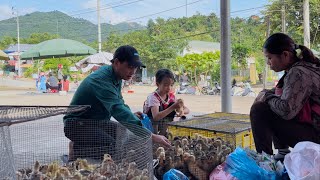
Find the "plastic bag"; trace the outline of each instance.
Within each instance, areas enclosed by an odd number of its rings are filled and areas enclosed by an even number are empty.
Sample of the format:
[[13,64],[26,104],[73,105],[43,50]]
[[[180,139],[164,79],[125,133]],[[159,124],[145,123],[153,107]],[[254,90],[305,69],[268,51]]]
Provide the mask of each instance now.
[[144,128],[148,129],[152,134],[153,132],[153,127],[151,122],[149,118],[146,114],[142,114],[142,121],[141,121]]
[[291,152],[285,156],[284,163],[287,170],[289,176],[291,180],[319,180],[320,178],[320,145],[312,142],[310,142],[304,141],[306,142],[301,142],[297,143]]
[[273,180],[277,179],[277,177],[276,173],[272,171],[268,171],[258,166],[258,165],[254,159],[250,158],[247,154],[243,149],[238,147],[236,150],[227,157],[226,162],[225,171],[229,173],[238,179],[243,180],[243,179],[248,180],[265,180],[265,179],[269,180]]
[[181,171],[175,169],[171,169],[165,173],[163,177],[163,180],[188,180],[190,179],[181,172]]
[[232,175],[227,172],[224,171],[224,168],[225,164],[220,164],[222,165],[218,165],[211,173],[209,177],[209,180],[236,180],[238,179],[232,176]]

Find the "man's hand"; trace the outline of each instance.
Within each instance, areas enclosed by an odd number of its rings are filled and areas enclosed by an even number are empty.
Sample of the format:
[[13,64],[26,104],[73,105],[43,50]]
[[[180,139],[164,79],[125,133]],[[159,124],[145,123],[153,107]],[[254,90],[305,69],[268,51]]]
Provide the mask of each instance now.
[[155,144],[156,143],[160,144],[166,148],[171,148],[171,145],[169,140],[164,136],[160,135],[152,134],[152,140]]
[[139,111],[134,113],[138,118],[142,120],[142,115],[143,113]]

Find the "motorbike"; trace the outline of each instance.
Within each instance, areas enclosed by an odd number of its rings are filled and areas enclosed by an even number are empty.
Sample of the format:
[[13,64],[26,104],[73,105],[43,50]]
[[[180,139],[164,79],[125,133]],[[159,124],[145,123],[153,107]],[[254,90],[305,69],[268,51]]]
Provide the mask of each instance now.
[[196,92],[196,88],[195,88],[189,85],[191,84],[183,82],[180,84],[179,90],[178,88],[177,93],[178,94],[195,94]]

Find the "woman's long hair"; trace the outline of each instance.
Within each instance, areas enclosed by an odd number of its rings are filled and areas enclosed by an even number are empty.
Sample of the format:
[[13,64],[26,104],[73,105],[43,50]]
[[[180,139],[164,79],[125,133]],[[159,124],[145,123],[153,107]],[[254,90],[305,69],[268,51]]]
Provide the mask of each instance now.
[[[296,44],[295,43],[292,38],[291,38],[287,35],[283,33],[275,33],[270,36],[265,42],[263,46],[263,48],[267,50],[268,52],[272,54],[276,54],[280,55],[283,51],[287,51],[292,52],[295,56],[296,61],[303,61],[312,63],[317,65],[320,66],[320,60],[314,55],[310,49],[305,46]],[[300,49],[301,53],[299,51]]]

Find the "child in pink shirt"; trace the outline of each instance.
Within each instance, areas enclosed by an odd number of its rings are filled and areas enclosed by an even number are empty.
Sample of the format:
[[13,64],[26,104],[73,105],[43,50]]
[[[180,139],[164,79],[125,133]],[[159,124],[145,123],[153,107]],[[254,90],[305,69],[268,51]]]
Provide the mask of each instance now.
[[[158,88],[152,93],[148,96],[145,102],[143,112],[147,114],[151,121],[153,125],[154,133],[162,135],[167,136],[167,127],[166,123],[172,121],[176,114],[176,110],[180,108],[181,104],[180,100],[176,100],[175,96],[172,92],[173,87],[175,79],[173,74],[170,70],[166,69],[159,69],[156,74],[156,84]],[[189,109],[183,105],[184,114],[189,114]]]

